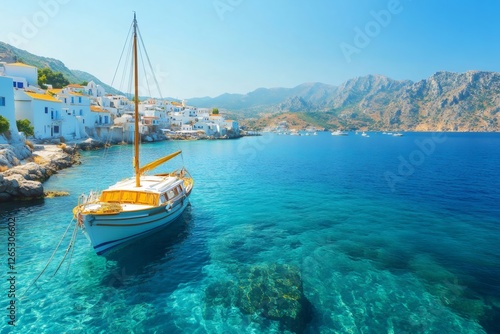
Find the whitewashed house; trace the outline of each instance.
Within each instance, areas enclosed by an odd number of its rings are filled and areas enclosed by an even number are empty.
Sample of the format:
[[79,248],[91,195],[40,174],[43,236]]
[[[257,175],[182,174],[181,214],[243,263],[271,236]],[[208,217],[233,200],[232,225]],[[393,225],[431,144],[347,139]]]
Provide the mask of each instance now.
[[64,117],[61,101],[48,94],[43,94],[20,90],[14,92],[16,115],[16,119],[28,119],[34,127],[34,137],[38,139],[44,139],[58,137],[71,134],[75,132],[75,123],[71,124],[70,123],[64,124]]
[[105,89],[101,86],[97,84],[93,81],[90,81],[84,89],[86,95],[89,95],[90,97],[95,98],[104,97],[106,94]]
[[134,103],[131,101],[126,97],[122,95],[115,95],[107,94],[106,96],[109,100],[109,107],[105,107],[108,109],[116,116],[119,117],[127,113],[133,113],[134,111]]
[[239,136],[240,134],[239,125],[237,121],[233,120],[226,120],[225,123],[225,128],[233,133],[234,135]]
[[105,109],[98,106],[93,105],[91,106],[90,107],[90,111],[91,115],[90,120],[88,126],[91,127],[92,125],[97,126],[109,126],[113,125],[112,113],[108,110]]
[[202,121],[194,124],[192,128],[196,131],[202,131],[208,136],[214,136],[218,134],[220,134],[220,127],[218,124],[211,122]]
[[23,89],[28,88],[31,86],[38,87],[38,68],[28,65],[21,63],[10,63],[0,62],[0,73],[3,72],[3,75],[9,77],[13,78],[13,88]]
[[18,131],[16,123],[15,106],[13,83],[13,79],[9,77],[1,76],[0,74],[0,115],[6,118],[9,122],[10,129],[11,135],[11,140],[16,141],[20,140],[20,136],[18,135]]

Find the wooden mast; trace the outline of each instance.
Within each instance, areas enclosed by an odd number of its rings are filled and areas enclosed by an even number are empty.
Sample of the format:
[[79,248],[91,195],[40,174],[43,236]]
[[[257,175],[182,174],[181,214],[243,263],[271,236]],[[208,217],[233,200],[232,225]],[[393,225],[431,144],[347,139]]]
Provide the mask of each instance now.
[[133,38],[133,46],[134,68],[134,95],[135,113],[134,144],[134,161],[135,173],[136,187],[140,187],[139,156],[139,139],[140,141],[139,132],[139,110],[138,106],[139,102],[138,91],[138,67],[137,44],[137,27],[136,14],[134,11],[134,18],[133,25],[134,29]]

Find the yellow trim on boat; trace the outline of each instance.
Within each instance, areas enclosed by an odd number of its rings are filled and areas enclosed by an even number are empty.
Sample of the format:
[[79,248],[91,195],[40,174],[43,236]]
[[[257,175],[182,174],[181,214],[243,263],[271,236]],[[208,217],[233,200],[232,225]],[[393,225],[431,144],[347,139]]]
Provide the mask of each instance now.
[[107,203],[122,203],[137,204],[153,206],[158,206],[160,195],[156,193],[144,192],[140,191],[120,190],[106,190],[101,193],[100,202]]

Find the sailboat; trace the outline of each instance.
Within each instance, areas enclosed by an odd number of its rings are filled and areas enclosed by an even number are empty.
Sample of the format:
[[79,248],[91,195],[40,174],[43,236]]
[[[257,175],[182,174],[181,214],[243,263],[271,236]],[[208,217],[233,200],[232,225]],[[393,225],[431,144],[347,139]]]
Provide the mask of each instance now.
[[172,222],[182,214],[188,205],[188,199],[194,185],[193,179],[184,167],[180,169],[167,173],[152,175],[144,174],[180,154],[180,150],[140,167],[139,162],[139,121],[137,37],[138,30],[136,16],[134,12],[133,29],[133,40],[132,44],[133,52],[135,94],[134,99],[135,108],[134,147],[134,176],[118,182],[99,193],[95,192],[80,196],[78,204],[73,210],[73,214],[84,233],[88,238],[97,254],[102,255],[112,250],[164,227]]

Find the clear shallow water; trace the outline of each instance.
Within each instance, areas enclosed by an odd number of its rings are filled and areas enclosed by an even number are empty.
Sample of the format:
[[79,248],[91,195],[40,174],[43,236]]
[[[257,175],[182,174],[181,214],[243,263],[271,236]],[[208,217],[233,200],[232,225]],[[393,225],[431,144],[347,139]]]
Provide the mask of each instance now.
[[[499,333],[500,314],[500,138],[499,134],[408,134],[398,138],[373,133],[368,139],[357,135],[336,137],[321,132],[318,136],[281,136],[269,134],[230,141],[161,142],[143,146],[142,161],[148,161],[179,148],[183,149],[183,160],[195,179],[195,187],[188,210],[173,226],[124,250],[107,260],[94,254],[84,236],[79,232],[70,270],[64,264],[55,277],[50,277],[65,252],[63,246],[46,274],[18,303],[16,332],[23,333],[155,333],[258,333],[299,331],[314,333]],[[0,237],[4,245],[7,218],[15,217],[17,221],[17,289],[22,293],[43,268],[71,218],[71,210],[81,193],[110,184],[131,174],[131,147],[114,147],[107,151],[83,153],[81,165],[60,172],[45,183],[46,190],[68,190],[71,196],[30,203],[2,205],[0,216]],[[247,293],[262,287],[260,298],[284,293],[277,282],[289,282],[294,273],[299,273],[305,297],[311,305],[306,326],[293,327],[282,321],[249,312],[241,300],[255,300],[256,296]],[[1,334],[12,331],[4,320]],[[0,300],[3,306],[8,304],[6,293],[2,293]],[[273,287],[262,286],[262,280],[273,282]]]

